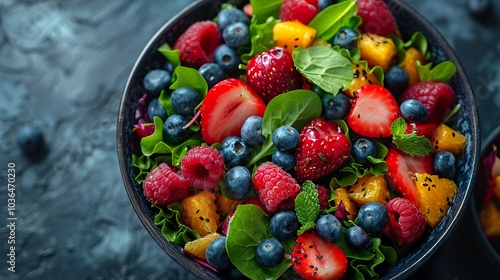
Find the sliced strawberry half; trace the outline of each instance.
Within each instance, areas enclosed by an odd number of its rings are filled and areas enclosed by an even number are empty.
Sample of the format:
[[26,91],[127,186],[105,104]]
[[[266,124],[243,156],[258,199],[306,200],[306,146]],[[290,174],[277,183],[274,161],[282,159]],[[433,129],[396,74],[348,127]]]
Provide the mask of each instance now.
[[433,158],[429,155],[422,157],[413,157],[404,153],[393,147],[389,147],[387,155],[385,159],[388,166],[387,171],[385,175],[388,181],[401,196],[411,201],[416,205],[419,206],[419,195],[417,191],[415,182],[412,177],[416,173],[424,173],[433,174]]
[[291,258],[292,266],[296,273],[305,279],[326,279],[333,280],[342,278],[346,271],[348,262],[345,253],[336,245],[321,238],[315,231],[311,231],[302,234],[298,236]]
[[400,117],[399,105],[391,93],[383,87],[378,85],[364,85],[354,93],[354,100],[349,114],[347,118],[347,122],[350,128],[356,133],[362,136],[374,138],[383,137],[388,137],[392,135],[391,126],[394,121]]
[[432,137],[437,126],[436,123],[430,123],[424,122],[426,123],[420,122],[408,122],[407,124],[407,128],[405,132],[405,134],[415,133],[416,135],[423,136],[429,139]]
[[210,89],[202,103],[200,110],[201,115],[201,119],[200,123],[202,136],[205,141],[209,145],[222,142],[226,137],[231,135],[239,137],[241,128],[245,120],[250,116],[254,115],[263,117],[266,106],[263,100],[245,83],[239,79],[229,78],[220,82]]
[[408,99],[414,99],[420,101],[428,109],[429,115],[427,122],[431,122],[438,123],[442,121],[445,114],[451,110],[454,102],[455,96],[453,88],[446,83],[429,81],[431,82],[420,82],[410,87],[404,91],[399,101],[402,102]]

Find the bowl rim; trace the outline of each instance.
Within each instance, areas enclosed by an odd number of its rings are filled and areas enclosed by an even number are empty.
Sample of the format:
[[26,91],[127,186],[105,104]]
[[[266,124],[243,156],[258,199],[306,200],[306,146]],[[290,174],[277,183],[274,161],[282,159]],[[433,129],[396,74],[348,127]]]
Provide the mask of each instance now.
[[[488,259],[493,266],[500,272],[500,254],[492,245],[485,233],[480,223],[479,218],[479,213],[477,208],[476,199],[476,192],[473,191],[471,201],[471,210],[473,218],[475,228],[479,237],[482,248],[489,257]],[[492,145],[496,142],[500,142],[500,126],[497,126],[487,137],[482,145],[481,152],[481,162],[487,153],[491,151]],[[475,187],[477,188],[477,184]]]
[[[411,264],[399,271],[388,270],[388,274],[381,277],[383,279],[397,279],[406,278],[420,268],[442,245],[456,228],[462,219],[472,195],[472,189],[475,183],[478,164],[480,156],[480,137],[479,116],[476,102],[470,82],[454,51],[441,33],[425,18],[414,8],[402,0],[383,0],[390,6],[395,4],[397,8],[411,13],[415,20],[426,27],[427,31],[433,36],[446,54],[448,59],[454,63],[457,69],[455,76],[463,83],[466,101],[472,105],[470,118],[473,132],[469,141],[476,144],[472,148],[472,173],[464,184],[465,190],[464,199],[454,205],[457,214],[450,219],[449,224],[426,252],[418,258],[414,255],[398,259],[398,263],[403,260]],[[159,246],[175,261],[182,267],[199,277],[207,279],[207,271],[215,279],[219,279],[212,271],[194,263],[180,261],[185,255],[180,250],[175,250],[171,247],[172,243],[168,242],[161,233],[161,229],[155,225],[152,218],[146,215],[139,206],[141,198],[134,190],[135,186],[129,173],[129,159],[125,157],[123,133],[131,133],[125,130],[124,124],[127,101],[130,97],[133,80],[143,60],[152,50],[152,46],[156,44],[167,28],[179,21],[185,14],[213,1],[210,0],[197,0],[183,9],[163,25],[158,30],[143,48],[132,69],[126,82],[119,108],[117,123],[117,148],[120,170],[127,194],[137,215],[144,226]]]

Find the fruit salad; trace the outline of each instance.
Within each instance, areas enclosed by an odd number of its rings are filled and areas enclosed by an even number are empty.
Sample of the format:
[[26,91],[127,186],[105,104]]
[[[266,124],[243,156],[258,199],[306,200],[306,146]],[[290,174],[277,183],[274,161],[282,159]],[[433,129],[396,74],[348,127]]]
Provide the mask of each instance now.
[[500,157],[496,146],[492,144],[491,150],[485,157],[483,160],[484,171],[486,178],[484,181],[487,186],[486,189],[486,193],[480,207],[479,216],[479,220],[482,228],[486,236],[490,238],[496,237],[500,237],[500,161]]
[[401,257],[439,224],[453,205],[458,188],[454,181],[457,171],[457,160],[467,143],[467,137],[453,127],[452,117],[459,109],[453,88],[447,83],[457,70],[451,61],[431,62],[426,37],[418,31],[409,38],[403,38],[387,5],[382,0],[334,1],[302,0],[251,0],[243,8],[226,2],[213,20],[198,21],[185,30],[173,45],[164,44],[157,50],[166,58],[162,68],[149,71],[143,79],[144,94],[137,104],[135,125],[131,130],[140,143],[140,153],[133,155],[132,161],[137,171],[136,178],[155,215],[155,222],[169,242],[179,245],[186,256],[230,279],[371,279],[378,278]]

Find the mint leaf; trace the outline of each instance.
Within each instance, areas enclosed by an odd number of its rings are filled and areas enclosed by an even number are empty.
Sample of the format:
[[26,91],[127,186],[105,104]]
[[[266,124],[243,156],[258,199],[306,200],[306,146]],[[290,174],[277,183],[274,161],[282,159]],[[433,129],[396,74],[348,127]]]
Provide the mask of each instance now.
[[299,47],[293,51],[292,56],[297,69],[302,75],[325,91],[335,95],[342,89],[347,88],[350,84],[353,78],[351,62],[346,58],[331,48],[326,46],[312,46],[314,47],[305,48]]
[[400,117],[393,122],[391,126],[391,129],[393,137],[398,137],[402,135],[406,132],[407,126],[406,121],[402,118]]
[[[319,12],[307,25],[317,30],[317,37],[321,37],[323,40],[327,41],[334,37],[338,30],[348,24],[357,11],[356,1],[346,1],[331,5],[324,9]],[[352,25],[358,24],[360,22],[353,22]]]
[[432,146],[430,142],[426,137],[413,134],[405,134],[397,138],[393,139],[393,143],[402,151],[407,154],[414,157],[423,156],[427,155],[432,150]]
[[270,17],[279,18],[280,9],[281,3],[282,5],[283,0],[250,0],[250,3],[252,7],[252,13],[255,18],[256,21],[260,23],[265,21]]
[[[260,207],[250,204],[239,205],[236,210],[228,228],[226,244],[226,250],[231,261],[237,269],[250,279],[277,279],[290,267],[291,263],[289,259],[284,258],[282,262],[276,266],[272,267],[266,267],[259,264],[255,257],[255,249],[261,241],[272,237],[270,229],[270,217],[264,213]],[[286,254],[292,254],[295,239],[293,238],[282,243]]]
[[318,197],[318,192],[316,188],[314,183],[310,181],[307,181],[303,183],[301,191],[295,198],[295,210],[298,220],[302,225],[297,234],[299,235],[315,226],[315,222],[319,214],[320,208]]

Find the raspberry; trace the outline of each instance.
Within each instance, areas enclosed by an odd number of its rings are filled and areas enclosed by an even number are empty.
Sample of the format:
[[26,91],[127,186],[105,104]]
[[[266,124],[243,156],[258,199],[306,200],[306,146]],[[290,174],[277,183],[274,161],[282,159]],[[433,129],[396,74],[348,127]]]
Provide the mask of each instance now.
[[390,34],[397,34],[397,28],[395,19],[393,16],[386,3],[381,0],[357,0],[358,8],[358,14],[362,19],[362,23],[358,29],[363,33],[371,33],[376,34],[382,36],[386,36]]
[[275,212],[283,207],[282,202],[286,204],[285,208],[289,207],[288,202],[291,202],[288,199],[295,197],[300,191],[300,187],[295,179],[291,175],[275,164],[270,162],[266,162],[257,168],[253,179],[253,183],[259,196],[260,200],[267,210],[271,212]]
[[388,211],[388,223],[382,231],[382,233],[401,245],[405,244],[409,244],[420,238],[426,227],[426,220],[423,214],[419,210],[415,204],[409,200],[404,198],[394,198],[387,203],[386,207]]
[[320,205],[320,209],[324,210],[329,208],[328,200],[330,199],[330,192],[328,188],[322,185],[320,185],[316,184],[315,186],[318,192],[318,198]]
[[162,163],[149,173],[143,183],[143,192],[148,201],[158,206],[165,206],[178,201],[188,196],[191,188],[189,182],[183,178],[175,167],[172,167],[165,163]]
[[216,23],[212,21],[200,21],[202,22],[197,22],[190,26],[178,39],[175,43],[173,48],[179,50],[180,58],[183,64],[193,66],[198,68],[204,64],[213,61],[213,54],[215,50],[222,42],[222,37]]
[[219,185],[224,176],[225,165],[222,157],[217,149],[207,146],[196,146],[188,151],[181,161],[181,171],[183,175],[189,183],[189,184],[195,188],[203,190],[209,190]]
[[279,16],[282,21],[290,21],[297,20],[306,25],[317,15],[319,11],[319,7],[318,0],[284,0],[281,6],[280,10],[280,14]]

